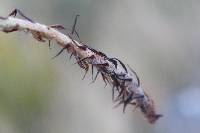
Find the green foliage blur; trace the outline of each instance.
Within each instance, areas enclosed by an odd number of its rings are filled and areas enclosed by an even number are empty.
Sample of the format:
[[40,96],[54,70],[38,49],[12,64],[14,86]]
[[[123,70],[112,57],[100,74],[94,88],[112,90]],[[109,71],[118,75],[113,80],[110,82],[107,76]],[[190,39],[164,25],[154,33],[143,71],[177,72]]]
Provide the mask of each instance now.
[[0,32],[0,116],[3,115],[7,119],[11,121],[15,121],[17,127],[22,128],[26,127],[28,129],[30,125],[32,125],[34,121],[44,110],[48,103],[47,101],[51,96],[52,91],[55,80],[55,73],[52,64],[48,60],[47,54],[38,47],[34,46],[36,44],[22,44],[12,35],[6,35]]

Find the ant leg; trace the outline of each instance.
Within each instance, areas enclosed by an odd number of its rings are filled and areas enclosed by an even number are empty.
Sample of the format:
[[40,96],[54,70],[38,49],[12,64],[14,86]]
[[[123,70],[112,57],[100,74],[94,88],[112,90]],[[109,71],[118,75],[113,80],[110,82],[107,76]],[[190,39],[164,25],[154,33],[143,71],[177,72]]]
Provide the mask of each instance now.
[[94,83],[96,80],[100,72],[98,69],[96,76],[95,77],[91,83]]
[[85,69],[85,73],[82,79],[82,81],[85,77],[89,69],[89,68],[88,64],[87,67]]
[[133,100],[135,99],[144,98],[144,95],[140,95],[136,96],[133,97],[133,92],[131,92],[128,96],[126,100],[124,102],[123,112],[125,112],[125,109],[128,104]]
[[77,20],[80,15],[76,15],[72,29],[71,34],[73,35],[76,30],[75,31]]
[[66,48],[65,47],[63,48],[53,57],[51,58],[54,59],[60,55]]
[[104,81],[105,85],[104,89],[107,85],[107,77],[104,77],[106,76],[102,73],[101,73],[103,81]]
[[92,57],[90,56],[91,57],[86,57],[81,59],[74,63],[75,64],[79,63],[80,62],[87,60],[85,59],[90,59]]
[[128,66],[132,73],[134,73],[138,82],[138,88],[140,85],[140,80],[136,72],[128,65]]
[[[113,85],[112,90],[112,101],[114,102],[118,101],[115,99],[115,88],[116,86],[116,90],[119,91],[119,90],[118,86]],[[118,97],[117,96],[117,98],[118,98]]]
[[78,38],[80,42],[80,37],[77,31],[75,29],[75,34]]
[[116,100],[115,99],[115,86],[113,86],[112,89],[112,101]]
[[132,102],[133,97],[132,99],[133,93],[132,91],[128,96],[126,100],[124,101],[123,112],[124,114],[125,112],[125,110],[128,103],[130,103],[131,100]]
[[[109,64],[105,63],[98,63],[100,64],[91,63],[92,67],[92,77],[93,81],[90,83],[94,83],[96,81],[98,74],[99,76],[100,70],[97,70],[97,73],[94,79],[93,78],[93,65],[96,65],[101,67],[103,64],[103,66],[107,66]],[[92,57],[91,55],[90,59]]]
[[123,100],[121,100],[118,104],[114,106],[115,108],[122,104],[123,103],[124,103],[123,110],[124,113],[125,111],[126,106],[130,103],[130,104],[133,104],[131,103],[130,102],[135,99],[143,98],[145,96],[141,95],[133,97],[133,93],[130,93],[125,101]]
[[111,78],[113,81],[113,86],[116,87],[118,92],[119,92],[119,88],[118,88],[120,85],[119,81],[112,75],[111,74]]
[[[65,27],[59,24],[54,24],[56,25],[52,25],[48,26],[48,28],[49,30],[49,27],[52,28],[59,30],[65,30]],[[51,49],[50,45],[51,47],[51,40],[49,40],[48,46],[49,44],[49,49]]]
[[[119,99],[120,96],[123,91],[122,92],[123,89],[120,90],[119,88],[120,84],[116,79],[112,77],[113,82],[112,93],[112,97],[113,101],[115,101],[116,103],[117,99]],[[115,91],[115,87],[118,92],[119,93],[121,93],[115,98],[118,98],[114,100],[114,95],[115,97],[114,93]]]
[[32,19],[28,18],[22,11],[18,9],[14,9],[8,16],[13,16],[14,18],[17,14],[17,13],[23,17],[27,20],[33,23],[35,23]]
[[51,49],[51,40],[49,40],[48,43],[49,49]]
[[[67,34],[71,34],[67,36],[71,37],[69,38],[72,39],[72,37],[70,35],[73,35],[75,32],[75,34],[78,38],[80,41],[80,37],[77,31],[76,32],[76,28],[77,20],[80,15],[76,15],[73,26],[71,31],[72,32]],[[72,40],[72,41],[73,41],[74,40]]]
[[17,10],[19,9],[15,9],[7,16],[11,16],[16,17],[16,15],[18,11]]
[[116,58],[109,58],[109,59],[112,63],[115,59],[116,60],[119,62],[126,72],[127,74],[127,69],[123,62],[120,60]]
[[124,95],[125,91],[124,88],[121,88],[121,90],[118,89],[118,95],[115,100],[115,102],[119,101],[122,97],[122,101],[124,101]]
[[[66,30],[66,29],[63,25],[57,24],[53,24],[55,25],[50,25],[49,27],[59,30]],[[74,31],[73,31],[80,41],[80,38],[77,31],[76,30],[75,28]]]
[[94,82],[95,82],[100,72],[101,71],[97,71],[97,73],[93,81]]
[[118,95],[118,97],[121,97],[124,91],[124,89],[121,89]]
[[116,108],[121,105],[124,101],[121,101],[115,105],[114,108]]
[[60,55],[63,51],[69,47],[68,43],[67,45],[66,45],[53,57],[51,58],[54,59]]
[[72,38],[70,34],[68,34],[68,36],[74,44],[78,46],[79,48],[79,46],[76,41]]
[[92,71],[91,69],[92,73],[92,80],[93,80],[94,68],[93,64],[92,66]]
[[72,52],[69,58],[70,59],[71,59],[74,53]]

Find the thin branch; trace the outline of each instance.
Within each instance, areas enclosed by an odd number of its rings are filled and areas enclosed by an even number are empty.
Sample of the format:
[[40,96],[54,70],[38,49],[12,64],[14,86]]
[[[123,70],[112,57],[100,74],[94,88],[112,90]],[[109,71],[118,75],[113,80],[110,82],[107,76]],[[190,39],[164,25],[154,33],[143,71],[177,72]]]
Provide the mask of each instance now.
[[140,110],[144,115],[150,123],[154,123],[158,118],[162,116],[162,115],[156,113],[153,100],[151,99],[140,85],[139,79],[135,72],[130,68],[127,70],[126,66],[119,60],[115,58],[109,58],[105,54],[90,47],[73,39],[70,35],[66,35],[58,31],[55,27],[51,26],[47,26],[43,24],[37,23],[36,21],[32,21],[21,19],[16,18],[12,16],[7,17],[0,17],[0,31],[7,33],[18,31],[23,31],[31,33],[35,39],[41,42],[48,42],[53,40],[57,42],[62,48],[61,52],[65,50],[70,54],[75,57],[79,66],[87,72],[89,68],[95,67],[98,73],[101,73],[103,80],[106,84],[109,83],[113,88],[113,100],[118,103],[116,106],[123,104],[125,109],[127,105],[131,105],[136,107],[140,109]]

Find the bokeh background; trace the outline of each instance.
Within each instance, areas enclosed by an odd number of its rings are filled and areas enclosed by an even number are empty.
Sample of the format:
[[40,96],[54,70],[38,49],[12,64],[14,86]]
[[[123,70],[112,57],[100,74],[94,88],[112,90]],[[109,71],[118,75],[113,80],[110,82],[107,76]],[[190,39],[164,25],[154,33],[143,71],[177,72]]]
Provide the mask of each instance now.
[[82,76],[85,73],[73,64],[75,60],[69,60],[69,55],[63,54],[54,60],[50,59],[61,49],[53,41],[52,49],[48,49],[48,44],[38,42],[25,33],[14,33],[8,34],[0,33],[0,133],[154,133],[197,133],[200,129],[200,81],[200,72],[199,68],[200,64],[200,1],[196,0],[110,0],[10,0],[1,0],[0,5],[0,15],[5,16],[15,8],[19,8],[28,16],[37,21],[48,25],[53,24],[62,24],[67,27],[71,28],[76,14],[80,14],[77,27],[81,40],[96,49],[103,51],[109,56],[117,57],[134,68],[142,81],[142,85],[155,101],[158,112],[164,115],[155,125],[150,125],[139,111],[134,111],[129,107],[124,115],[121,107],[113,110],[113,105],[111,98],[111,87],[104,88],[104,84],[99,78],[95,84],[90,84],[92,75],[88,74],[86,80],[81,80]]

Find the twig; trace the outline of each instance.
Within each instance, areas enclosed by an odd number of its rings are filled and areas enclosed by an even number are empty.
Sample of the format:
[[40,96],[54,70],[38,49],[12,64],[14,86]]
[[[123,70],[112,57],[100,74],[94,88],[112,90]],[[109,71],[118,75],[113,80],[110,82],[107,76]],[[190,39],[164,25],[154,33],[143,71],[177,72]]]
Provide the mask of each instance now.
[[[4,17],[0,17],[0,31],[7,33],[18,31],[27,31],[31,33],[35,39],[41,42],[50,41],[54,40],[62,47],[62,51],[65,50],[73,56],[74,56],[77,61],[78,65],[87,72],[90,67],[95,67],[99,73],[101,73],[103,80],[106,84],[109,83],[113,88],[113,100],[118,103],[116,106],[123,104],[125,109],[127,105],[131,105],[136,107],[140,109],[140,110],[148,120],[150,123],[154,123],[158,118],[162,116],[162,115],[156,113],[153,100],[150,98],[140,85],[140,82],[138,77],[134,71],[128,67],[128,71],[126,67],[119,59],[113,58],[109,58],[105,54],[90,47],[73,39],[70,34],[66,35],[58,31],[55,27],[47,26],[43,24],[37,23],[34,21],[29,21],[29,18],[25,16],[25,19],[19,19],[12,16]],[[15,10],[14,13],[14,14],[19,10]],[[73,31],[75,28],[73,25]],[[92,81],[95,81],[96,77],[95,79]]]

